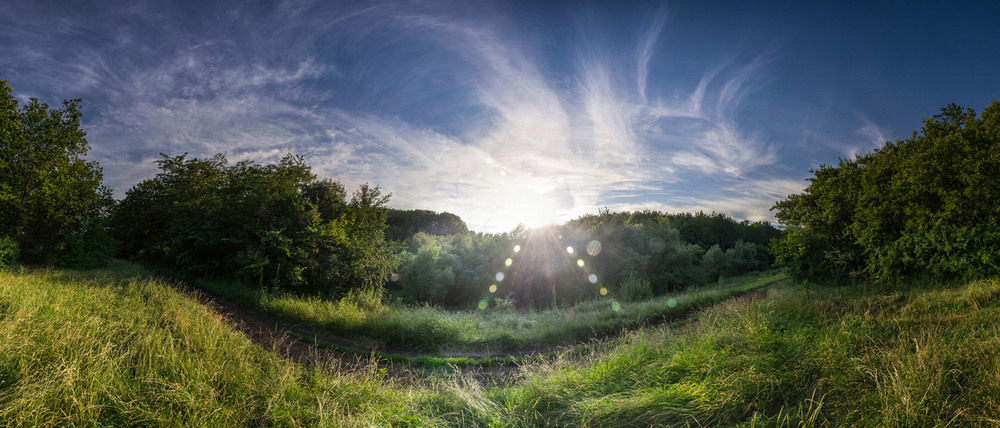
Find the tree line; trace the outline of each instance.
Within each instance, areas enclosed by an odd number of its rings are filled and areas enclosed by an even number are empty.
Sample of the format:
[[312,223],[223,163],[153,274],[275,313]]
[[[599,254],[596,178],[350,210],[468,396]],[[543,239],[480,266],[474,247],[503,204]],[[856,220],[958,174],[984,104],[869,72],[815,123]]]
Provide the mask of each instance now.
[[21,106],[4,80],[0,82],[0,228],[0,264],[19,262],[85,268],[100,267],[113,257],[129,258],[194,277],[235,279],[250,287],[339,296],[355,290],[382,290],[386,283],[397,296],[412,301],[464,307],[502,298],[520,305],[548,306],[593,297],[599,292],[633,296],[656,294],[768,267],[772,260],[765,245],[781,232],[766,223],[740,222],[721,214],[667,214],[650,211],[588,215],[558,226],[528,231],[524,226],[502,234],[473,234],[458,215],[422,210],[394,210],[387,207],[389,197],[377,186],[363,185],[349,195],[342,183],[317,177],[301,156],[287,155],[272,165],[247,161],[231,163],[222,154],[209,158],[160,155],[157,174],[134,185],[119,202],[102,183],[102,171],[97,162],[83,160],[90,147],[80,126],[80,100],[67,100],[59,110],[33,99]]
[[819,282],[838,281],[871,281],[890,284],[913,279],[947,280],[976,278],[1000,273],[1000,123],[1000,102],[994,100],[978,117],[974,111],[953,104],[941,109],[941,113],[924,119],[922,127],[909,138],[889,142],[872,152],[813,170],[809,185],[803,193],[790,196],[774,205],[776,216],[786,233],[773,246],[780,262],[787,264],[795,277]]
[[[662,294],[770,267],[773,260],[766,245],[781,232],[766,222],[738,221],[722,214],[669,214],[651,211],[613,213],[606,210],[596,215],[587,215],[560,225],[530,230],[520,227],[507,234],[459,234],[439,236],[419,232],[404,242],[398,274],[389,289],[406,300],[463,307],[500,301],[522,307],[537,308],[569,304],[606,295],[617,298],[639,298]],[[678,225],[687,230],[688,241]]]

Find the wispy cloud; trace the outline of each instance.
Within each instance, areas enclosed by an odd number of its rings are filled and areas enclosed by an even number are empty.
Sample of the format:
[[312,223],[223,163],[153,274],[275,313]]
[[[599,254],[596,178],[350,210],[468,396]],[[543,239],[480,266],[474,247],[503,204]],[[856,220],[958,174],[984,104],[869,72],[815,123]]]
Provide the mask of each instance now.
[[637,86],[639,94],[639,98],[645,103],[647,101],[646,90],[648,81],[649,65],[650,60],[655,51],[655,46],[661,32],[666,22],[667,16],[665,7],[661,6],[657,11],[649,24],[644,30],[637,49]]
[[[776,161],[776,151],[766,136],[746,131],[739,121],[745,101],[753,94],[768,57],[764,54],[743,64],[736,60],[709,66],[692,87],[666,82],[650,85],[660,60],[663,29],[669,24],[666,8],[659,9],[634,37],[625,57],[589,40],[586,32],[575,43],[588,48],[566,56],[576,63],[558,68],[514,26],[516,19],[505,19],[502,5],[489,6],[490,15],[468,6],[440,7],[429,4],[349,6],[287,2],[263,13],[237,8],[218,15],[227,31],[162,12],[154,4],[123,12],[130,20],[106,22],[115,31],[64,49],[52,47],[74,35],[55,37],[42,46],[17,37],[18,46],[0,49],[29,64],[19,70],[54,70],[48,85],[63,97],[82,95],[93,100],[87,124],[94,157],[105,166],[106,181],[121,195],[140,179],[154,175],[157,153],[209,156],[220,151],[234,160],[274,161],[287,151],[304,155],[317,173],[354,185],[370,181],[393,193],[393,206],[455,211],[477,230],[508,230],[521,220],[537,224],[563,221],[607,206],[613,209],[652,207],[671,210],[704,209],[722,211],[753,219],[768,218],[769,198],[795,186],[749,179]],[[467,120],[444,122],[427,119],[431,111]],[[63,22],[68,31],[80,28],[89,15]],[[301,22],[300,31],[287,28],[287,21]],[[73,56],[66,66],[59,61],[66,52]]]

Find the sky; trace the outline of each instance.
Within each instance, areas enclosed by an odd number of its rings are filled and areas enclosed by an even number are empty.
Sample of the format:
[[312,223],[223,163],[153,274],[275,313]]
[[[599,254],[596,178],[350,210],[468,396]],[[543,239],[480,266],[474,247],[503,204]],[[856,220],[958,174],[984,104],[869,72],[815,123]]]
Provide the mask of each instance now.
[[119,199],[137,182],[155,176],[160,153],[205,158],[221,152],[232,162],[247,160],[270,164],[288,152],[304,156],[318,177],[340,181],[350,190],[365,182],[382,187],[394,208],[445,211],[460,215],[475,232],[503,232],[521,223],[536,227],[604,210],[717,211],[740,219],[773,221],[773,203],[806,188],[810,169],[875,149],[887,141],[908,137],[949,102],[980,111],[1000,95],[1000,2],[840,2],[676,1],[672,2],[310,1],[255,2],[240,0],[180,2],[176,1],[8,1],[0,15],[0,74],[22,102],[33,97],[57,107],[64,99],[81,98],[91,159],[101,162],[105,181]]

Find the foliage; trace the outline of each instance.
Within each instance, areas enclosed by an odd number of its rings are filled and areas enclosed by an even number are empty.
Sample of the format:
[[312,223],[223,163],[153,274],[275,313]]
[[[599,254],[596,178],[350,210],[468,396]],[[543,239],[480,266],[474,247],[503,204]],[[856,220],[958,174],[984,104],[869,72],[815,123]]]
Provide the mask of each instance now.
[[[721,236],[725,233],[759,239],[772,236],[778,231],[765,223],[738,222],[722,215],[671,215],[650,211],[587,215],[562,225],[530,230],[519,228],[509,233],[490,235],[463,234],[440,236],[420,232],[408,238],[400,258],[399,280],[391,284],[399,296],[415,301],[473,308],[491,296],[509,297],[518,303],[522,309],[571,304],[599,296],[602,288],[613,291],[622,289],[631,277],[635,284],[648,284],[650,295],[660,295],[716,280],[721,276],[735,276],[770,267],[769,254],[765,245]],[[727,247],[711,246],[719,253],[717,262],[698,244],[685,242],[670,220],[675,216],[724,242]],[[588,245],[601,245],[588,251]]]
[[427,210],[404,210],[390,209],[388,212],[386,238],[392,240],[403,241],[418,233],[423,233],[442,236],[448,235],[465,234],[469,232],[466,223],[457,215],[446,212],[439,213]]
[[186,155],[166,157],[157,162],[161,171],[155,178],[142,181],[128,191],[113,215],[114,233],[121,242],[123,255],[170,266],[188,274],[210,278],[233,277],[258,287],[280,287],[292,290],[343,294],[350,290],[379,288],[394,266],[393,247],[385,244],[382,233],[385,222],[384,206],[389,196],[382,196],[378,187],[361,186],[347,202],[341,184],[329,180],[317,181],[301,157],[287,155],[276,164],[261,165],[246,161],[228,165],[224,156],[218,155],[210,159],[187,159]]
[[776,217],[786,230],[785,236],[774,243],[774,251],[796,277],[815,281],[848,279],[861,280],[870,279],[882,283],[922,277],[942,279],[956,277],[980,277],[1000,273],[1000,257],[996,245],[1000,235],[1000,149],[1000,102],[995,101],[977,118],[972,109],[963,109],[953,104],[941,109],[942,113],[926,119],[920,132],[907,139],[889,142],[873,152],[848,160],[841,159],[836,166],[820,165],[804,193],[791,196],[775,205]]
[[622,301],[629,302],[645,300],[652,296],[652,289],[649,280],[639,278],[635,276],[629,276],[619,286],[617,295]]
[[25,262],[96,266],[106,264],[113,250],[103,219],[114,202],[109,189],[101,185],[102,171],[97,162],[83,160],[90,148],[80,124],[80,99],[63,101],[63,109],[54,109],[34,98],[20,108],[5,81],[0,80],[0,236],[9,236],[16,241]]
[[13,238],[4,236],[0,238],[0,268],[12,265],[18,258],[18,251],[17,243]]

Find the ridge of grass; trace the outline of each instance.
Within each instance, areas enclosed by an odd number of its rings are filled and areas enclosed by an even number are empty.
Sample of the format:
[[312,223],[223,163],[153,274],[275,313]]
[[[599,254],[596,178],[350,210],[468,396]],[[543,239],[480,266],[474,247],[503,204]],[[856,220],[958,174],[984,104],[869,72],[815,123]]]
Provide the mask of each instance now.
[[599,352],[545,362],[523,370],[527,375],[515,386],[485,390],[459,382],[427,398],[425,405],[466,425],[545,426],[951,426],[996,426],[1000,419],[1000,327],[1000,280],[981,280],[954,287],[918,287],[888,292],[857,287],[831,288],[786,284],[770,288],[766,301],[726,301],[701,314],[699,322],[679,331],[664,329],[643,330]]
[[602,338],[645,325],[656,324],[677,318],[718,302],[785,279],[784,270],[773,270],[724,280],[719,283],[689,288],[680,292],[637,302],[622,302],[609,297],[580,303],[571,307],[528,312],[506,311],[448,310],[436,307],[387,305],[369,300],[359,302],[351,297],[335,300],[298,296],[287,293],[249,289],[237,283],[218,281],[195,281],[197,286],[234,302],[284,320],[338,336],[349,337],[358,343],[358,348],[387,349],[392,353],[399,351],[430,352],[459,359],[491,352],[510,353],[577,344],[595,338]]
[[948,286],[919,284],[896,290],[849,287],[834,288],[785,283],[770,287],[767,300],[730,300],[712,306],[682,329],[643,328],[618,338],[519,365],[517,383],[487,387],[478,382],[474,372],[431,373],[411,384],[392,381],[374,361],[356,371],[334,363],[301,365],[252,343],[197,300],[145,274],[138,266],[116,261],[110,269],[78,272],[49,269],[0,268],[0,426],[216,425],[347,426],[719,426],[997,426],[1000,419],[1000,280],[989,279]]
[[122,426],[126,425],[213,426],[279,425],[284,426],[369,426],[379,424],[435,423],[410,406],[413,391],[387,381],[374,363],[358,372],[345,372],[335,365],[303,366],[287,362],[274,350],[263,349],[229,327],[220,316],[193,299],[144,274],[137,266],[116,261],[109,269],[77,272],[50,269],[0,268],[0,426]]

